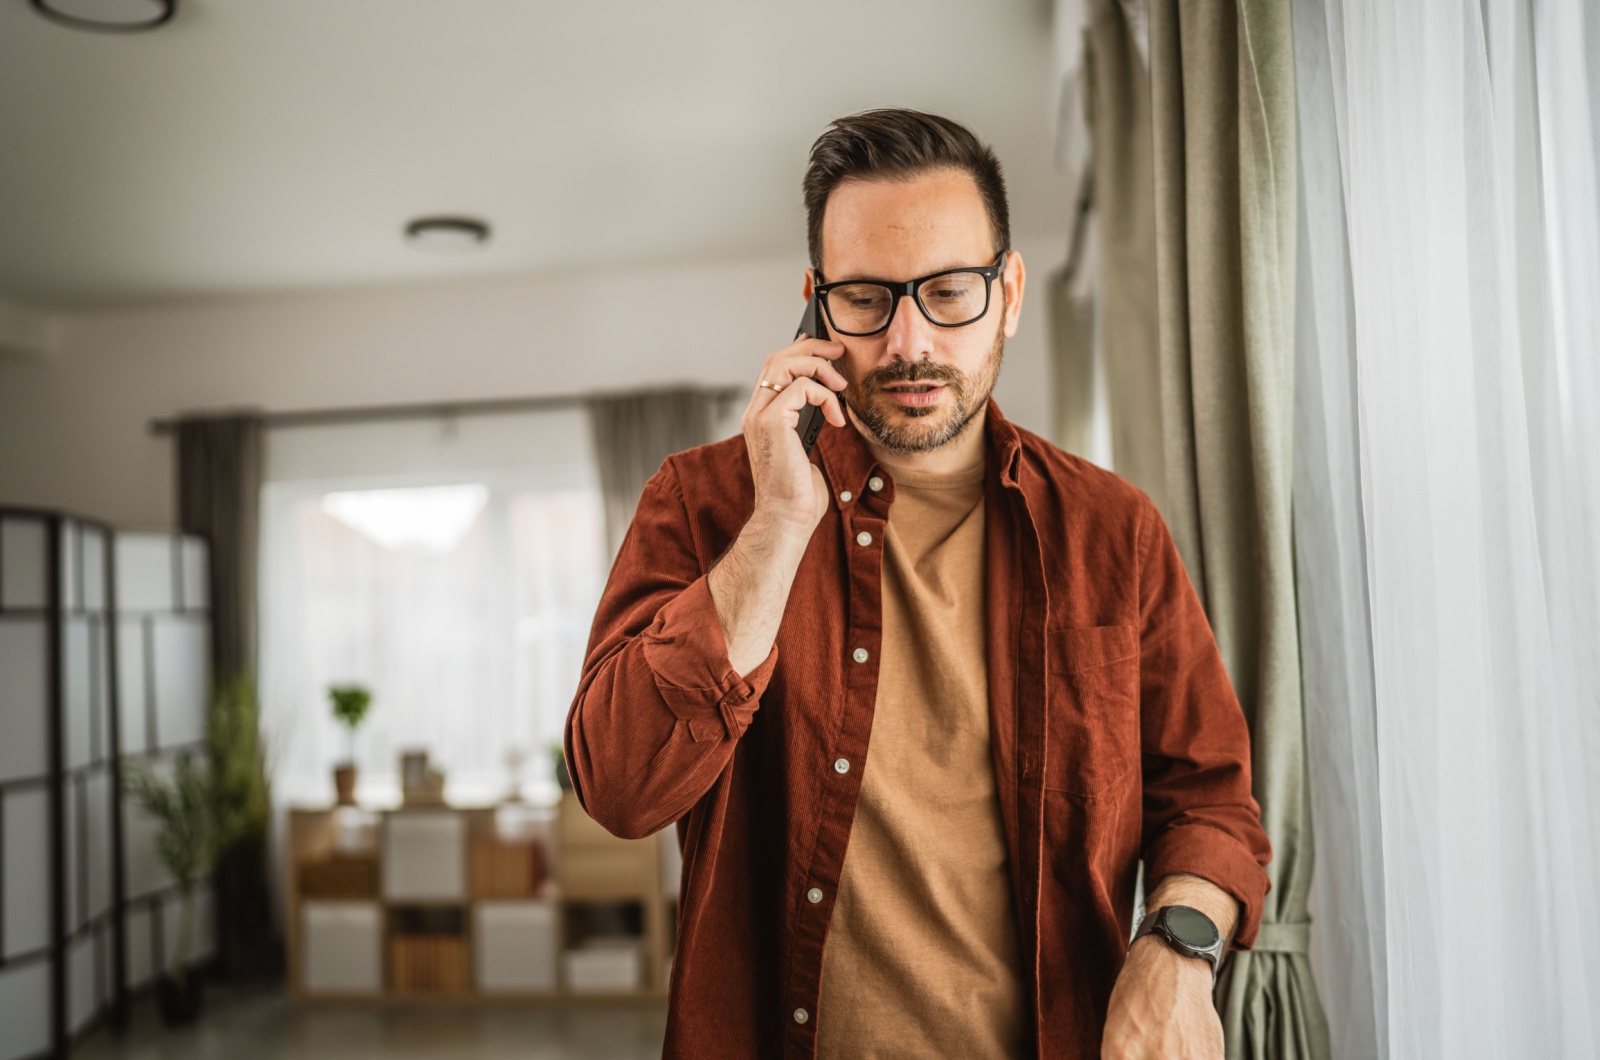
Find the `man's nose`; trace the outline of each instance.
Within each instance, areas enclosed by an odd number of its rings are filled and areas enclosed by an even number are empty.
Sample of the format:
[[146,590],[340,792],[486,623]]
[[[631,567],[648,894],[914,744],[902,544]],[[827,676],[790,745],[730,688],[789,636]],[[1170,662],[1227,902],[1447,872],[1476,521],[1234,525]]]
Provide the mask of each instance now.
[[932,357],[934,325],[925,318],[912,295],[902,294],[899,298],[893,318],[886,333],[886,353],[890,358],[914,361]]

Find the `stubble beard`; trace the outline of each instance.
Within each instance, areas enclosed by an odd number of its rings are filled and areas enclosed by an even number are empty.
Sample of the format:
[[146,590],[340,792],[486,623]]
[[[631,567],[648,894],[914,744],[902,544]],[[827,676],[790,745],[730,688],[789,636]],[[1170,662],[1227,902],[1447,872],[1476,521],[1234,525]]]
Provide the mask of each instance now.
[[[930,452],[958,438],[988,401],[998,375],[1003,356],[1004,330],[998,328],[995,343],[974,377],[950,366],[928,361],[898,361],[875,369],[849,385],[844,394],[849,408],[882,447],[892,452],[906,454]],[[919,407],[900,406],[883,391],[886,384],[924,381],[944,385],[947,398],[935,405]]]

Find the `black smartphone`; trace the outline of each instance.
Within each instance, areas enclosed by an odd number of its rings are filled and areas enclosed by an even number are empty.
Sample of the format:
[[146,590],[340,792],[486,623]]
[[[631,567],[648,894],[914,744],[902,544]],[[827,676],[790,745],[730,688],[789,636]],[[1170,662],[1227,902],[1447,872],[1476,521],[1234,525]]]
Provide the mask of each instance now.
[[[825,406],[807,404],[800,412],[796,429],[807,455],[813,451],[817,438],[826,420],[824,410]],[[794,338],[804,336],[820,339],[828,339],[828,334],[823,312],[815,294],[808,302]],[[844,406],[842,394],[836,394],[842,410]]]

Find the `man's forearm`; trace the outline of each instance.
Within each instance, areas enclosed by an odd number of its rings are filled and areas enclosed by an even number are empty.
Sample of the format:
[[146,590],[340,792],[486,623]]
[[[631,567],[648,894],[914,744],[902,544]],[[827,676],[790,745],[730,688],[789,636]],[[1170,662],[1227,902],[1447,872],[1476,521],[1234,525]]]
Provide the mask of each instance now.
[[707,574],[707,584],[717,611],[731,668],[742,677],[766,660],[775,641],[794,578],[809,539],[809,533],[757,513],[748,521],[733,544]]

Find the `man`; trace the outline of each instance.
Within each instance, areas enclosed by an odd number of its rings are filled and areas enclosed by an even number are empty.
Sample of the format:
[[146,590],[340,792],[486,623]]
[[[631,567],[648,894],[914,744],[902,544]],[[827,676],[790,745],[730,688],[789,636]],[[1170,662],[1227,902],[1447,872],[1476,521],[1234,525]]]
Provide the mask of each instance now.
[[[685,858],[665,1057],[1221,1057],[1221,1028],[1211,1000],[1215,959],[1256,936],[1270,852],[1250,790],[1247,732],[1208,626],[1159,514],[1133,486],[1008,423],[989,397],[1022,305],[1026,271],[1010,245],[1004,184],[994,154],[952,120],[890,109],[837,120],[814,146],[804,184],[811,258],[802,293],[819,297],[832,340],[803,339],[765,358],[736,438],[671,456],[647,486],[599,607],[565,742],[574,788],[589,814],[618,836],[643,837],[676,821]],[[1143,932],[1130,948],[1137,862],[1144,857],[1152,887]],[[821,406],[828,421],[809,460],[795,431],[806,405]]]

